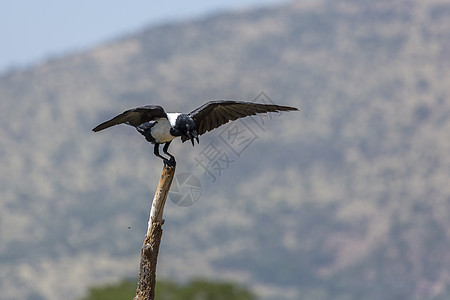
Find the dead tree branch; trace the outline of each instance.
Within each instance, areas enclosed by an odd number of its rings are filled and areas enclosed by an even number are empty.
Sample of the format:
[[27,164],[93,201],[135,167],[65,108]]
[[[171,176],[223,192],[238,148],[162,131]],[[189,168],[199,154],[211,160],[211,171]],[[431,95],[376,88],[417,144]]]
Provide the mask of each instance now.
[[163,218],[163,212],[168,193],[175,173],[175,168],[164,166],[160,180],[152,203],[148,224],[148,228],[141,251],[140,267],[137,290],[134,300],[154,300],[155,296],[156,272],[156,268],[157,260],[162,233],[162,226],[164,222]]

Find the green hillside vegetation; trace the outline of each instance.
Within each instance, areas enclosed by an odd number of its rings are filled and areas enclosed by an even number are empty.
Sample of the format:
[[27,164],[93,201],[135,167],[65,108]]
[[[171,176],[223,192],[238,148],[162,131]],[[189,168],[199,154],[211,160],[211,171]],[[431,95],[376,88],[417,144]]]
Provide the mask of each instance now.
[[[450,299],[450,83],[450,3],[445,0],[326,0],[298,1],[275,7],[225,13],[186,22],[151,27],[88,50],[42,62],[25,70],[12,71],[0,76],[0,300],[79,299],[90,285],[138,276],[140,251],[147,226],[150,205],[163,165],[153,154],[152,146],[132,128],[123,124],[95,134],[91,130],[99,123],[127,109],[146,104],[159,104],[171,111],[190,111],[210,99],[241,99],[253,101],[262,91],[276,103],[300,107],[300,112],[273,115],[260,127],[252,119],[242,121],[255,132],[256,140],[237,156],[224,141],[226,127],[201,136],[199,146],[173,141],[170,149],[177,159],[177,174],[190,173],[202,180],[201,200],[191,207],[179,207],[168,200],[164,213],[165,223],[158,261],[158,276],[181,282],[197,277],[238,282],[248,286],[260,299],[307,300]],[[210,142],[218,146],[233,162],[213,182],[196,161]]]
[[[156,292],[155,299],[162,300],[177,300],[181,299],[186,300],[255,300],[256,298],[251,291],[234,283],[224,282],[214,282],[200,279],[196,279],[184,284],[180,284],[166,280],[158,281],[156,285]],[[110,284],[102,286],[90,288],[87,296],[79,300],[128,300],[134,298],[136,291],[136,281],[132,280],[123,280],[115,284]]]
[[91,287],[88,292],[86,296],[80,299],[81,300],[125,300],[133,299],[136,294],[136,282],[131,280],[123,280],[114,284],[109,284],[96,287]]

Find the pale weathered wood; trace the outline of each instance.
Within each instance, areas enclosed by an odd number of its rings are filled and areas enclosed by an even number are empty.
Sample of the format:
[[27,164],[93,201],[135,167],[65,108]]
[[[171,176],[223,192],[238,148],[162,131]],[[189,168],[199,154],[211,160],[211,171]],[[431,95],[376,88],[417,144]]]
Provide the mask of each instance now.
[[162,235],[163,215],[164,207],[167,197],[175,172],[175,168],[164,166],[160,180],[152,203],[148,224],[148,229],[141,251],[140,267],[138,283],[136,294],[134,300],[153,300],[155,296],[156,270],[157,258]]

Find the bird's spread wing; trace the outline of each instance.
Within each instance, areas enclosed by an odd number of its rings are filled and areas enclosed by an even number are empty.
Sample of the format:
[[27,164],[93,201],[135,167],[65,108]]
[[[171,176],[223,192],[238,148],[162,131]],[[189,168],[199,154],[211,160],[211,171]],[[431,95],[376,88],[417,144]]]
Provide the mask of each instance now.
[[[201,135],[208,131],[210,131],[232,120],[262,113],[285,111],[294,111],[299,109],[293,107],[270,104],[263,104],[243,101],[223,100],[218,100],[216,101],[211,101],[196,109],[189,114],[193,119],[196,125],[198,135]],[[185,140],[182,136],[183,141]]]
[[99,125],[92,130],[95,132],[97,132],[115,125],[126,123],[135,127],[147,122],[154,120],[158,118],[167,118],[167,115],[162,107],[157,105],[149,105],[140,107],[128,110],[117,116]]

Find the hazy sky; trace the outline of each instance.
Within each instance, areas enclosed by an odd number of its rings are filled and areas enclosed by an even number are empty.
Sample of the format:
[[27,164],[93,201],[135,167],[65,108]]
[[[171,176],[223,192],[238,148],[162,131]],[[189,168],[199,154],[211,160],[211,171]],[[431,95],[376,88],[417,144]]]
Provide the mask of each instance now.
[[286,2],[286,0],[193,0],[185,1],[119,0],[79,0],[75,1],[47,0],[1,0],[0,13],[0,73],[15,67],[25,67],[40,60],[93,46],[126,33],[135,31],[145,26],[161,23],[193,18],[222,11]]

